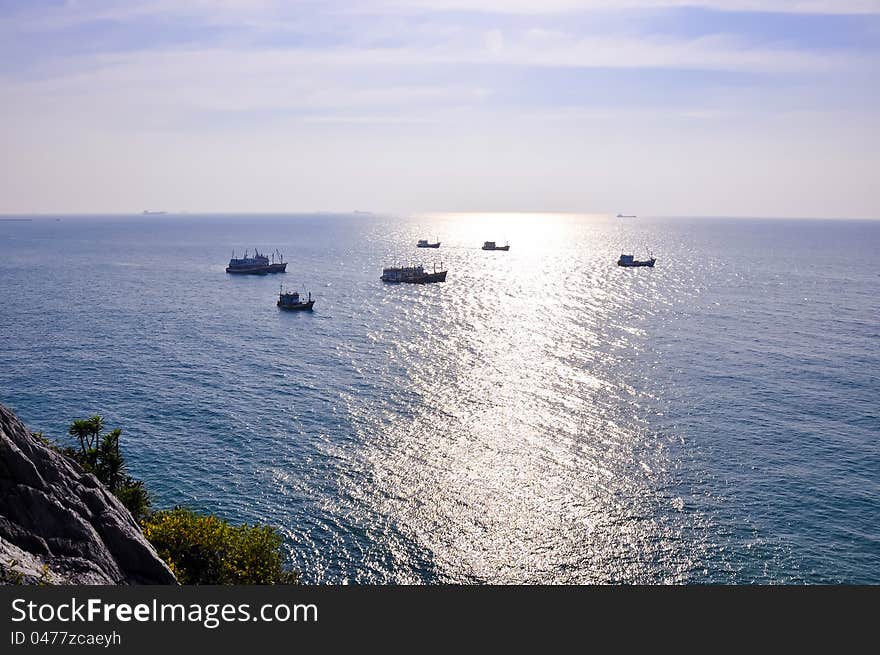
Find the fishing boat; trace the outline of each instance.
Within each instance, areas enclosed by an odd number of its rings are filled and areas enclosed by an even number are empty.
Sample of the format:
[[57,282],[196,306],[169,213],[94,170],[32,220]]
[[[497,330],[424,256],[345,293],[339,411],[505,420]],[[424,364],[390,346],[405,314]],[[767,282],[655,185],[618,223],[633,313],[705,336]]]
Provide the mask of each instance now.
[[312,310],[314,301],[311,297],[311,293],[308,292],[308,300],[302,300],[298,292],[285,292],[281,284],[279,298],[276,304],[280,309],[293,311],[302,310]]
[[441,244],[439,241],[432,243],[429,242],[425,239],[420,239],[417,243],[417,247],[422,248],[439,248]]
[[435,264],[432,272],[426,272],[422,265],[403,267],[385,267],[380,278],[383,282],[394,283],[409,283],[422,284],[440,282],[445,282],[447,273],[447,270],[443,269],[441,264],[441,270],[438,271]]
[[649,252],[649,259],[645,260],[636,260],[633,255],[621,254],[617,264],[618,266],[627,267],[654,267],[656,260]]
[[251,258],[246,250],[243,258],[236,258],[234,250],[225,273],[236,274],[264,275],[270,273],[281,273],[286,272],[287,263],[283,261],[283,255],[276,249],[270,257],[255,250],[254,254]]
[[287,262],[284,262],[282,254],[276,249],[271,256],[271,261],[269,264],[269,273],[281,273],[286,271]]
[[508,251],[510,248],[509,243],[503,246],[499,246],[493,241],[485,241],[482,247],[482,250],[493,251]]

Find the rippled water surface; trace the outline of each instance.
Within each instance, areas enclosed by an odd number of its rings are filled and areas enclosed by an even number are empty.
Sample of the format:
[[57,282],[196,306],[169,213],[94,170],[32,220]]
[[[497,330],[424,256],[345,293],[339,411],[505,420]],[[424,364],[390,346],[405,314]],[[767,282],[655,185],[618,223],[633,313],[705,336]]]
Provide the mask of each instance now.
[[[34,428],[63,440],[70,419],[101,412],[110,426],[120,426],[133,474],[146,480],[160,507],[181,504],[244,521],[281,525],[293,561],[308,582],[488,582],[493,583],[880,582],[880,226],[878,222],[611,218],[602,216],[469,214],[395,217],[355,215],[38,217],[29,222],[0,222],[0,398]],[[282,250],[290,263],[285,276],[239,277],[223,273],[232,250]],[[445,285],[385,285],[378,280],[383,263],[442,260],[450,271]],[[280,281],[315,296],[315,313],[283,313],[274,306]],[[655,269],[621,269],[613,264],[623,250],[643,255],[649,246],[659,259]],[[487,238],[512,244],[508,253],[479,250]],[[417,238],[441,239],[440,250],[416,250]]]

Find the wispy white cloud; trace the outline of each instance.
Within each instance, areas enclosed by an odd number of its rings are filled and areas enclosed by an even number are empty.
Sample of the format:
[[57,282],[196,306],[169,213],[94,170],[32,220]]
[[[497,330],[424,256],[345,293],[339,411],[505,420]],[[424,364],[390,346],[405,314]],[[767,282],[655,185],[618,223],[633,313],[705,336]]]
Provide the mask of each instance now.
[[[873,59],[856,53],[818,52],[788,48],[757,48],[743,40],[727,36],[709,36],[700,38],[583,36],[560,27],[556,29],[529,29],[522,31],[474,28],[428,31],[389,47],[341,45],[330,47],[243,47],[175,48],[78,56],[75,66],[66,57],[54,73],[51,68],[38,79],[0,79],[0,92],[7,100],[1,111],[10,126],[54,121],[61,112],[66,122],[99,131],[189,130],[209,132],[219,124],[257,131],[275,128],[278,120],[293,123],[404,125],[421,123],[458,124],[487,112],[497,115],[521,116],[543,110],[492,101],[509,90],[498,76],[470,74],[471,70],[587,69],[591,68],[657,70],[678,69],[834,77],[838,72],[872,71]],[[731,99],[706,90],[696,107],[693,97],[679,102],[670,88],[662,102],[671,116],[687,112],[704,117],[722,116],[721,111],[767,113],[774,104],[737,90]],[[644,112],[658,112],[658,102],[651,102]],[[805,95],[805,109],[817,100]],[[436,72],[449,69],[456,72],[438,76]]]
[[[84,122],[116,127],[165,128],[199,126],[198,116],[223,116],[230,123],[238,112],[246,123],[272,112],[313,116],[321,112],[329,121],[356,114],[379,123],[393,117],[414,119],[456,110],[481,108],[506,92],[504,81],[471,71],[491,69],[503,72],[540,69],[635,69],[647,71],[678,70],[829,77],[842,73],[862,75],[874,69],[874,53],[797,48],[788,43],[755,45],[745,36],[714,34],[693,37],[656,34],[597,34],[574,30],[565,20],[542,22],[536,27],[493,27],[491,21],[470,22],[460,20],[414,21],[395,34],[395,22],[366,22],[358,35],[315,45],[264,45],[265,37],[280,29],[269,17],[283,11],[302,30],[308,32],[311,12],[390,11],[397,5],[391,0],[368,3],[283,3],[272,0],[109,2],[74,0],[55,12],[61,21],[104,20],[136,20],[149,14],[182,14],[200,24],[193,14],[211,15],[208,21],[248,21],[248,40],[197,42],[183,46],[142,47],[132,51],[47,56],[38,77],[0,77],[0,92],[9,99],[3,113],[37,114],[63,107]],[[600,1],[550,0],[539,5],[545,12],[602,8],[613,3]],[[405,3],[408,11],[429,12],[436,7],[474,6],[457,0],[417,0]],[[524,10],[535,5],[515,1],[480,3],[485,9]],[[816,10],[829,4],[817,2],[770,2],[770,6],[805,7]],[[748,7],[750,0],[720,1],[700,3],[713,6]],[[840,11],[861,8],[860,0],[832,3]],[[710,114],[719,108],[701,105],[690,110]],[[495,111],[524,111],[514,103]],[[642,0],[638,5],[683,3]],[[669,105],[677,105],[670,89]]]
[[435,14],[439,12],[470,12],[482,14],[517,14],[534,17],[583,12],[617,12],[625,10],[684,8],[697,8],[735,12],[760,12],[833,15],[880,14],[880,0],[542,0],[538,2],[531,0],[375,0],[371,1],[345,0],[301,0],[297,1],[277,0],[68,0],[64,4],[50,6],[32,5],[23,10],[0,18],[0,24],[15,24],[19,29],[42,31],[63,29],[90,22],[130,22],[148,18],[164,17],[197,20],[203,24],[270,28],[282,23],[316,15],[341,16],[351,15],[387,18],[396,15]]
[[480,64],[521,67],[581,67],[710,70],[761,73],[822,72],[870,67],[876,62],[869,53],[800,50],[789,47],[756,47],[744,40],[722,34],[690,38],[654,36],[582,36],[562,30],[528,30],[522,33],[480,29],[461,31],[447,40],[436,40],[385,47],[353,47],[347,45],[323,48],[300,47],[250,48],[176,48],[80,56],[78,70],[66,75],[64,81],[24,82],[19,88],[66,88],[144,84],[175,89],[188,95],[191,87],[209,86],[216,80],[234,81],[256,92],[263,83],[275,94],[282,93],[281,87],[293,88],[293,93],[303,92],[296,86],[303,80],[325,79],[337,74],[390,70],[404,71],[427,66]]
[[153,16],[198,17],[203,20],[215,20],[220,21],[245,18],[250,15],[256,16],[283,5],[273,0],[71,0],[67,0],[61,5],[30,5],[25,9],[6,17],[5,22],[15,21],[19,26],[28,29],[41,29],[54,30],[90,22],[106,21],[115,22],[131,21]]
[[586,11],[655,8],[696,7],[726,11],[838,14],[859,14],[880,13],[880,1],[876,0],[544,0],[537,2],[530,0],[485,0],[481,1],[467,0],[382,0],[371,7],[395,8],[400,11],[435,10],[480,11],[484,12],[536,14]]
[[[0,182],[0,197],[24,197],[19,189],[40,189],[42,170],[54,171],[100,193],[77,162],[85,151],[92,166],[124,189],[122,171],[185,197],[245,183],[268,197],[283,198],[291,166],[305,181],[301,190],[314,204],[336,192],[322,176],[341,176],[349,189],[362,186],[363,198],[391,180],[414,179],[412,194],[431,198],[458,185],[502,189],[511,186],[503,181],[547,174],[546,185],[567,198],[579,198],[584,166],[603,177],[605,162],[616,161],[603,181],[610,188],[629,186],[630,162],[614,159],[622,148],[643,148],[648,162],[664,157],[694,173],[691,161],[672,152],[679,147],[691,155],[713,149],[736,158],[729,174],[765,149],[782,165],[827,133],[820,145],[831,155],[837,137],[851,155],[850,177],[861,181],[879,132],[877,91],[871,91],[876,49],[856,47],[811,47],[810,39],[776,39],[722,29],[672,31],[654,30],[649,19],[665,7],[694,6],[735,11],[765,10],[792,13],[879,13],[880,0],[808,1],[549,0],[545,2],[430,0],[358,2],[278,2],[271,0],[108,2],[81,0],[56,9],[28,7],[0,18],[0,30],[15,32],[28,49],[23,70],[0,69],[0,131],[7,145],[8,179]],[[650,8],[643,19],[612,30],[572,16],[621,10]],[[187,33],[182,40],[152,40],[150,31],[169,24]],[[103,164],[122,152],[143,153],[124,167]],[[115,37],[100,47],[74,47],[97,34]],[[618,93],[634,93],[646,103],[607,100]],[[359,170],[350,153],[366,153],[370,171]],[[448,189],[433,189],[443,174],[451,176]],[[237,196],[228,191],[225,208],[235,208]],[[589,89],[588,79],[602,79],[603,89]],[[843,102],[856,93],[868,103]],[[599,166],[585,153],[603,153]]]

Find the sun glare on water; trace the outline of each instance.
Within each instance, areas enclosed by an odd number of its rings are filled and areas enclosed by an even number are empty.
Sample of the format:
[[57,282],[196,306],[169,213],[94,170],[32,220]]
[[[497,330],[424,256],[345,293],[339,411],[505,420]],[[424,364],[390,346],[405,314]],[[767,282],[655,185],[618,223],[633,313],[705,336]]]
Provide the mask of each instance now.
[[[552,214],[438,214],[421,217],[410,238],[440,239],[450,278],[444,287],[415,289],[402,306],[403,318],[376,339],[389,346],[389,368],[406,372],[379,425],[352,400],[368,448],[361,462],[370,486],[347,488],[352,497],[390,520],[384,538],[397,543],[396,557],[405,562],[414,548],[429,553],[439,578],[447,581],[528,582],[579,582],[647,579],[647,562],[669,547],[665,531],[652,523],[653,486],[665,467],[661,451],[639,417],[639,397],[621,363],[639,355],[641,333],[625,319],[631,291],[619,279],[613,247],[598,236],[612,218]],[[486,239],[512,246],[509,252],[484,251],[479,248]]]

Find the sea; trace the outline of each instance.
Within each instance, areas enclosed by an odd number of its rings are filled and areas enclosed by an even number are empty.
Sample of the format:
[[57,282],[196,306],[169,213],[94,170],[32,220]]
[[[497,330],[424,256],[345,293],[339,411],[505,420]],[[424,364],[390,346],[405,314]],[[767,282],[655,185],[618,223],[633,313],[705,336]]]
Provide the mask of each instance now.
[[[100,413],[108,427],[119,427],[131,475],[144,480],[157,509],[181,505],[240,523],[268,523],[279,528],[290,563],[307,583],[325,584],[880,584],[880,221],[647,217],[532,213],[352,214],[39,216],[0,220],[0,398],[34,430],[68,444],[67,426],[74,419]],[[230,256],[246,250],[284,253],[286,274],[240,277],[224,273]],[[396,285],[380,282],[383,267],[396,263],[448,268],[445,284]],[[281,285],[315,298],[314,312],[284,312],[275,307]],[[622,252],[645,258],[650,250],[657,259],[655,268],[620,268],[615,263]],[[480,250],[485,239],[510,244],[509,252]],[[437,250],[414,248],[421,238],[443,243]]]

